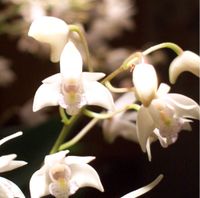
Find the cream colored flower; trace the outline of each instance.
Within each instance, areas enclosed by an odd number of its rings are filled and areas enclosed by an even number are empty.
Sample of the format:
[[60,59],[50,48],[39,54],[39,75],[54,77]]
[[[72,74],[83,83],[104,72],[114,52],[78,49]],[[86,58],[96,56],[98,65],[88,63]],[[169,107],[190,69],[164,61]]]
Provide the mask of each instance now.
[[[6,178],[0,177],[0,197],[5,198],[12,198],[16,197],[21,198],[25,198],[25,197],[22,192],[17,185],[12,182]],[[19,161],[14,159],[18,156],[15,154],[8,154],[10,155],[5,155],[0,157],[0,173],[5,172],[18,168],[27,164],[25,161]],[[0,145],[1,145],[10,140],[23,134],[21,133],[23,132],[18,132],[16,133],[11,135],[4,138],[0,140]]]
[[79,188],[86,187],[93,187],[103,192],[104,190],[98,175],[96,171],[88,164],[90,161],[94,160],[94,157],[89,157],[65,156],[70,151],[63,151],[46,156],[44,161],[44,165],[32,175],[30,182],[30,186],[31,198],[39,198],[43,196],[51,194],[57,198],[66,198],[75,193]]
[[174,59],[170,65],[169,70],[169,75],[170,81],[173,85],[175,83],[178,77],[181,73],[186,71],[190,72],[199,77],[200,77],[200,56],[190,51],[184,51],[183,53]]
[[189,119],[199,119],[200,113],[200,109],[198,104],[193,100],[183,95],[179,94],[172,93],[168,93],[170,88],[167,84],[161,84],[156,94],[156,97],[153,99],[148,107],[142,106],[138,112],[138,116],[136,121],[137,129],[137,133],[140,144],[143,151],[146,152],[146,148],[148,147],[148,140],[150,144],[152,138],[157,138],[160,142],[163,147],[167,147],[169,145],[173,143],[177,140],[179,132],[182,130],[191,130],[190,122],[193,121]]
[[62,20],[58,18],[49,16],[43,16],[34,20],[31,25],[29,29],[28,35],[41,42],[47,43],[50,44],[51,52],[51,56],[50,58],[52,62],[57,62],[60,60],[60,56],[64,47],[67,42],[69,38],[69,31],[68,24],[67,24]]
[[46,106],[54,106],[59,105],[64,108],[65,108],[68,114],[71,115],[77,114],[80,109],[85,105],[96,105],[110,110],[114,110],[114,104],[112,96],[108,89],[100,83],[96,81],[100,79],[105,75],[101,73],[82,72],[82,59],[81,55],[73,43],[69,41],[64,48],[61,55],[60,64],[60,73],[51,76],[44,80],[42,85],[38,89],[35,94],[33,106],[33,111],[37,111]]
[[[112,117],[103,121],[103,133],[106,139],[107,140],[111,143],[119,136],[121,136],[126,139],[129,140],[136,142],[138,142],[138,138],[137,138],[135,121],[136,121],[137,112],[130,112],[125,111],[118,113]],[[124,94],[115,101],[115,106],[116,110],[120,110],[124,108],[128,105],[132,104],[136,99],[133,93],[131,92],[129,92]]]

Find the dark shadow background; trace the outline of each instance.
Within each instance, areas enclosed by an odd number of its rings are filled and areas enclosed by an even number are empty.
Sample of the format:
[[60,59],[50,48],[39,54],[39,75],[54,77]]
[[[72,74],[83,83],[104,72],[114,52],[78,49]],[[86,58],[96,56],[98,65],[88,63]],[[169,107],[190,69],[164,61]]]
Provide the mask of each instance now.
[[[162,182],[155,189],[141,197],[148,198],[167,198],[171,197],[176,198],[195,198],[199,197],[199,122],[195,120],[192,124],[193,132],[181,132],[178,141],[167,149],[163,149],[158,142],[152,145],[153,162],[149,163],[146,155],[142,153],[138,145],[119,138],[115,143],[111,145],[105,142],[102,135],[101,130],[97,125],[76,147],[71,147],[71,154],[78,155],[94,155],[98,158],[91,163],[95,168],[99,174],[105,189],[105,193],[101,193],[94,189],[88,188],[80,190],[73,197],[117,198],[133,190],[143,186],[149,183],[161,173],[165,176]],[[198,20],[199,9],[198,0],[179,0],[175,1],[169,0],[153,0],[149,1],[139,0],[136,3],[138,12],[134,19],[136,26],[135,31],[124,31],[123,35],[110,43],[114,46],[126,46],[138,49],[165,41],[175,42],[184,49],[198,53],[199,47],[199,18]],[[18,159],[22,159],[30,162],[27,166],[12,172],[1,174],[17,183],[29,197],[27,184],[33,172],[39,168],[43,160],[43,156],[47,154],[59,132],[61,125],[56,113],[48,122],[33,128],[25,128],[19,124],[18,116],[14,115],[5,123],[0,127],[0,135],[1,137],[14,132],[19,129],[24,131],[24,135],[1,146],[0,153],[2,155],[13,152],[18,154]],[[0,55],[3,55],[11,59],[13,63],[13,69],[17,75],[17,79],[13,85],[7,88],[0,88],[0,112],[3,113],[9,108],[22,105],[33,96],[42,79],[56,72],[57,68],[45,60],[27,53],[19,52],[16,47],[17,38],[13,39],[6,35],[0,35]],[[184,73],[178,79],[176,84],[172,88],[172,92],[178,92],[199,101],[199,79],[189,73]],[[169,84],[168,77],[168,61],[162,66],[156,68],[163,81]],[[84,125],[81,120],[78,127],[76,125],[75,132]],[[171,61],[174,56],[171,52],[166,51]]]

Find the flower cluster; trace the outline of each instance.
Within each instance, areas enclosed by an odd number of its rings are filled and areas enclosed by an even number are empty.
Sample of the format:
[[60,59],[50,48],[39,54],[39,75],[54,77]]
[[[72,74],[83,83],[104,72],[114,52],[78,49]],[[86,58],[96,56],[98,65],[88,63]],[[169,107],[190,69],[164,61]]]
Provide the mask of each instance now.
[[[171,63],[169,67],[169,80],[171,84],[175,84],[179,76],[186,71],[190,72],[196,76],[200,77],[200,57],[196,54],[190,51],[183,51],[178,45],[171,43],[164,43],[156,45],[142,52],[136,52],[127,57],[124,61],[121,66],[108,75],[101,72],[94,72],[90,59],[89,47],[83,31],[76,25],[70,25],[63,20],[58,18],[41,14],[42,16],[34,20],[29,29],[28,35],[39,42],[45,43],[50,46],[50,61],[60,64],[60,72],[50,76],[44,79],[35,94],[33,102],[33,111],[36,112],[48,106],[59,106],[60,117],[63,122],[63,128],[58,137],[49,154],[44,157],[44,163],[32,176],[30,180],[30,192],[31,198],[39,198],[47,195],[51,195],[57,198],[66,198],[74,194],[82,187],[92,187],[104,193],[104,188],[97,171],[89,164],[96,158],[92,156],[68,156],[69,148],[81,140],[97,122],[101,121],[102,130],[106,140],[111,143],[119,136],[139,144],[143,152],[147,152],[150,162],[152,158],[150,146],[153,142],[158,140],[163,148],[167,148],[170,145],[176,142],[181,131],[183,130],[192,131],[191,121],[200,119],[200,108],[197,102],[187,96],[177,93],[170,93],[170,86],[163,82],[159,82],[155,67],[147,62],[146,56],[153,52],[163,48],[169,48],[176,52],[177,56]],[[25,197],[19,188],[12,182],[4,178],[0,177],[0,197],[6,197],[10,198],[15,197]],[[17,168],[26,164],[26,162],[13,160],[17,157],[15,154],[0,157],[0,172],[4,172]],[[72,130],[72,124],[77,123],[77,118],[81,115],[92,119],[70,140],[66,141],[66,135],[68,131]],[[114,87],[110,82],[118,75],[129,70],[129,77],[131,81],[131,87]],[[123,196],[123,198],[136,197],[147,192],[158,184],[164,176],[160,175],[152,182],[146,186]],[[9,140],[23,134],[20,132],[0,140],[0,145]],[[74,32],[78,38],[79,46],[74,41]],[[93,111],[93,106],[98,106],[99,111]],[[114,1],[107,1],[109,6]],[[115,101],[116,94],[121,94]],[[130,18],[128,12],[126,18]],[[84,66],[84,65],[88,67],[88,72]],[[117,21],[113,26],[117,26]],[[102,24],[103,20],[98,23]]]

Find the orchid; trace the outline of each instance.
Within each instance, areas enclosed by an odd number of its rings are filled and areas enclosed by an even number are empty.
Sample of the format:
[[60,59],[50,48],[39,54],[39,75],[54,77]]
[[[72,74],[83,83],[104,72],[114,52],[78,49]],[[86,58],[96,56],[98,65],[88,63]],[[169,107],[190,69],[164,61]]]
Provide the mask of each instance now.
[[70,152],[66,150],[60,152],[45,156],[44,165],[32,175],[30,182],[30,186],[31,198],[39,198],[43,196],[51,194],[57,198],[66,198],[75,193],[79,188],[86,187],[93,187],[103,192],[104,190],[98,175],[97,173],[88,163],[95,159],[93,157],[89,157],[65,156]]
[[38,41],[46,43],[50,45],[51,51],[51,56],[50,58],[52,62],[57,62],[60,60],[60,56],[63,49],[69,38],[69,31],[68,24],[66,23],[62,20],[58,18],[49,16],[42,16],[40,17],[35,19],[32,23],[29,29],[28,35],[31,37],[32,37]]
[[[162,83],[158,89],[155,94],[155,89],[157,86],[157,76],[155,74],[153,66],[145,64],[143,68],[152,67],[148,70],[153,72],[151,74],[149,71],[149,78],[145,79],[146,74],[138,72],[133,74],[133,82],[137,82],[135,84],[138,95],[147,96],[147,99],[149,99],[148,104],[146,103],[143,104],[138,112],[136,123],[137,127],[137,133],[140,144],[143,151],[146,152],[146,150],[149,146],[152,140],[158,139],[163,147],[167,147],[169,145],[173,143],[177,140],[179,132],[182,130],[191,130],[191,125],[188,123],[192,121],[190,119],[199,119],[200,109],[198,104],[193,100],[183,95],[174,93],[169,93],[170,87],[166,84]],[[156,77],[154,80],[148,80],[152,77]],[[138,67],[143,67],[143,65],[139,65]],[[147,87],[152,88],[147,90]],[[143,123],[145,119],[145,124]],[[136,77],[136,73],[138,76]],[[151,96],[155,96],[152,98]]]
[[[103,133],[106,139],[107,140],[112,143],[117,137],[117,136],[121,136],[126,139],[129,140],[136,142],[138,142],[136,131],[136,126],[134,122],[136,121],[137,112],[126,112],[125,110],[121,112],[116,114],[110,118],[103,121]],[[133,92],[128,92],[124,94],[115,101],[115,106],[116,110],[119,110],[124,108],[129,104],[131,104],[136,101],[136,100],[135,96]]]
[[[0,197],[9,198],[17,197],[20,198],[25,198],[25,197],[22,192],[17,185],[12,182],[9,180],[2,177],[0,177]],[[10,155],[5,155],[0,157],[0,173],[5,172],[18,168],[27,164],[25,161],[19,161],[14,159],[18,156],[15,154],[8,154]],[[1,145],[9,140],[19,136],[22,135],[22,132],[18,132],[16,133],[11,135],[4,138],[0,140],[0,145]]]
[[104,77],[104,73],[100,73],[82,72],[82,58],[79,52],[73,43],[70,40],[65,46],[61,55],[60,64],[60,73],[51,76],[42,81],[43,83],[37,90],[34,98],[33,107],[33,111],[37,111],[46,106],[54,106],[59,105],[66,110],[69,115],[73,115],[78,113],[81,108],[85,105],[95,105],[103,107],[110,110],[114,110],[114,104],[111,93],[109,92],[107,88],[97,81],[103,77]]
[[182,72],[186,71],[190,72],[199,77],[200,77],[200,56],[190,51],[184,51],[183,53],[174,59],[170,65],[169,69],[169,73],[170,81],[173,85],[175,83],[178,77]]

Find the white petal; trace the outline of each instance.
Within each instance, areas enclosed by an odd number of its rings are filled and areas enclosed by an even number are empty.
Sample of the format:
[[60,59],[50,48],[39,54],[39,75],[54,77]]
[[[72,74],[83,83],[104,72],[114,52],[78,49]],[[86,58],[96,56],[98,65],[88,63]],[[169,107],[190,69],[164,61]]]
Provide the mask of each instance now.
[[65,46],[62,52],[60,60],[60,69],[61,73],[64,77],[66,79],[79,80],[80,76],[82,72],[82,64],[83,66],[82,58],[80,53],[74,44],[70,41],[65,45]]
[[10,180],[0,177],[0,197],[3,198],[25,198],[24,194],[22,192],[17,185],[10,181]]
[[0,173],[3,172],[9,171],[14,169],[18,168],[27,164],[27,162],[23,161],[13,160],[18,156],[15,154],[8,154],[10,155],[5,155],[0,157]]
[[176,80],[181,73],[185,71],[186,71],[190,72],[199,77],[200,75],[200,57],[196,54],[190,51],[184,51],[183,53],[174,59],[170,65],[169,69],[169,73],[170,81],[173,85],[176,81]]
[[96,158],[92,156],[85,157],[84,155],[84,157],[72,156],[67,156],[65,159],[65,163],[68,165],[75,164],[73,163],[78,164],[86,164],[90,162]]
[[24,132],[20,131],[18,132],[17,132],[6,137],[0,140],[0,145],[1,145],[10,140],[17,137],[22,135],[23,133]]
[[135,198],[140,196],[146,193],[151,190],[157,185],[158,185],[163,178],[163,175],[162,174],[160,175],[153,181],[149,184],[143,187],[129,193],[121,197],[122,198]]
[[106,75],[104,73],[98,72],[83,72],[82,74],[83,78],[87,79],[89,81],[96,81],[101,79]]
[[138,138],[136,132],[136,125],[133,123],[127,120],[122,119],[113,117],[113,118],[106,120],[103,123],[103,132],[106,139],[111,143],[114,141],[117,136],[121,136],[126,139],[129,140],[136,142],[138,142]]
[[[93,187],[103,192],[104,190],[99,177],[96,171],[90,165],[86,164],[71,164],[70,166],[71,172],[72,170],[71,183],[72,183],[76,185],[77,187],[76,189],[78,190],[78,188],[85,187]],[[73,193],[75,193],[73,189],[72,192]],[[75,189],[74,187],[71,188],[73,188]]]
[[170,91],[170,86],[164,83],[161,83],[157,91],[156,95],[159,97],[160,97],[166,94]]
[[115,102],[115,106],[117,110],[121,109],[130,104],[134,103],[136,100],[136,98],[133,92],[128,92],[124,94],[118,98]]
[[34,112],[39,110],[44,107],[49,106],[54,106],[58,105],[58,103],[60,96],[60,85],[56,83],[44,83],[46,84],[42,84],[38,89],[35,94],[33,104],[33,110]]
[[42,82],[43,83],[48,83],[46,84],[51,83],[55,83],[60,84],[62,80],[62,76],[61,73],[56,73],[58,74],[55,74],[49,77],[45,78]]
[[49,194],[49,188],[50,180],[48,180],[48,178],[46,174],[45,169],[43,166],[41,169],[35,172],[32,176],[30,180],[29,186],[30,190],[31,198],[39,198],[41,197]]
[[176,109],[176,112],[179,116],[184,117],[190,118],[197,119],[199,120],[200,116],[200,108],[198,104],[193,100],[190,98],[180,94],[167,94],[166,97],[163,98]]
[[88,105],[95,105],[100,106],[109,110],[113,111],[115,107],[114,108],[114,104],[112,96],[108,89],[100,83],[95,81],[88,81],[84,80],[84,89],[85,95],[87,102]]
[[69,29],[67,24],[62,20],[55,17],[46,16],[42,16],[33,21],[33,22],[30,27],[28,34],[30,36],[41,42],[44,42],[50,44],[51,50],[51,61],[53,62],[57,62],[60,60],[60,56],[63,49],[68,40],[69,34]]
[[52,154],[46,156],[44,162],[46,165],[51,166],[55,164],[60,162],[64,162],[65,158],[65,156],[70,152],[67,150],[63,151],[62,151]]
[[141,147],[143,152],[146,152],[146,148],[147,140],[153,133],[153,131],[155,128],[154,122],[153,121],[151,117],[148,112],[148,109],[142,106],[138,112],[137,121],[136,119],[137,134],[139,141]]
[[133,83],[135,87],[137,96],[138,96],[140,101],[145,105],[143,106],[148,106],[153,98],[154,98],[157,90],[158,82],[156,72],[153,66],[148,64],[139,64],[134,68],[133,75]]

